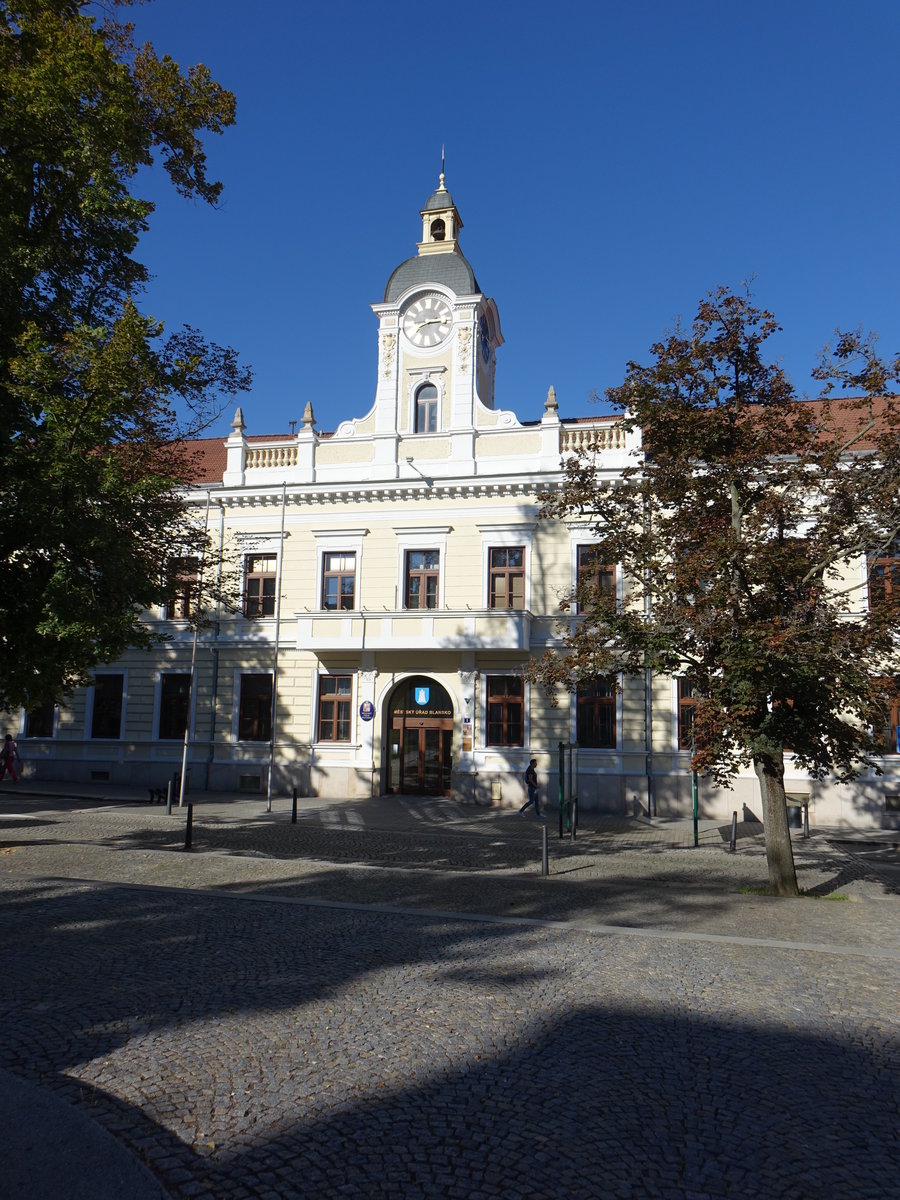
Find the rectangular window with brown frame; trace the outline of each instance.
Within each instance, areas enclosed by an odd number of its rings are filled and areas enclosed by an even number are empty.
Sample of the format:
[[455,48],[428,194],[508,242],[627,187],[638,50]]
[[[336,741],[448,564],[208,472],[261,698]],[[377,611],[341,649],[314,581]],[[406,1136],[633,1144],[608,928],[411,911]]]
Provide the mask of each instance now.
[[267,742],[271,737],[272,675],[268,673],[247,673],[240,676],[238,719],[238,741]]
[[275,616],[276,598],[277,554],[265,554],[247,555],[245,559],[244,592],[244,616],[252,619]]
[[323,555],[322,608],[329,611],[354,610],[356,602],[356,552],[330,552]]
[[100,674],[95,677],[93,693],[93,706],[91,720],[91,739],[115,739],[121,738],[121,729],[124,687],[124,675],[116,673]]
[[678,696],[678,746],[680,750],[691,750],[693,744],[695,711],[697,702],[697,694],[694,684],[689,680],[683,677],[677,678]]
[[198,595],[199,573],[199,560],[194,557],[176,557],[169,560],[167,574],[167,589],[169,593],[166,606],[166,620],[187,620],[195,614]]
[[874,608],[881,604],[890,603],[897,606],[900,601],[900,536],[897,536],[870,561],[869,570],[869,608]]
[[438,550],[418,550],[406,552],[405,591],[406,609],[436,609],[438,600],[440,554]]
[[324,742],[350,742],[352,722],[351,720],[353,681],[352,675],[321,675],[319,679],[319,692],[317,734],[317,740]]
[[486,680],[487,710],[487,729],[486,744],[500,746],[522,746],[524,742],[524,682],[519,676],[488,676]]
[[598,546],[588,544],[577,546],[576,584],[579,592],[583,589],[592,589],[606,596],[616,594],[616,566],[603,561]]
[[163,674],[160,684],[160,700],[158,734],[159,740],[182,740],[187,729],[190,698],[191,677],[189,673]]
[[577,742],[580,747],[592,748],[615,749],[617,744],[616,717],[616,690],[614,685],[599,680],[581,687],[577,690]]
[[525,610],[525,548],[520,547],[495,547],[489,549],[489,609],[502,609]]

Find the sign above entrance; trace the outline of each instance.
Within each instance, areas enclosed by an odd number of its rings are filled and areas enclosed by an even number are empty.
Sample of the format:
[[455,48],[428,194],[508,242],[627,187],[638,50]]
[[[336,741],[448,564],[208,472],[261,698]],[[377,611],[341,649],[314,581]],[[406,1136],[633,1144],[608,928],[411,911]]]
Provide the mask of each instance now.
[[450,696],[442,685],[436,681],[423,676],[415,676],[399,685],[389,701],[391,719],[421,718],[426,719],[449,719],[453,717],[453,707]]

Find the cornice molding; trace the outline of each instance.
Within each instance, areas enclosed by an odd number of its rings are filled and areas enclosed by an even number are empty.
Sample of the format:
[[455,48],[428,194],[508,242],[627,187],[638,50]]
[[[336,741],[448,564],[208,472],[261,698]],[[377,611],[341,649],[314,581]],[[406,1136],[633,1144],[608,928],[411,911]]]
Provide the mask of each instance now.
[[[390,502],[427,499],[431,503],[442,500],[527,496],[533,498],[542,491],[557,491],[562,483],[562,473],[549,477],[456,481],[434,481],[430,487],[424,482],[375,482],[352,487],[340,486],[286,485],[286,504],[290,507],[316,507],[358,505],[376,502]],[[214,498],[227,509],[262,509],[282,506],[281,486],[263,489],[222,489]],[[188,492],[188,502],[206,503],[206,490]]]

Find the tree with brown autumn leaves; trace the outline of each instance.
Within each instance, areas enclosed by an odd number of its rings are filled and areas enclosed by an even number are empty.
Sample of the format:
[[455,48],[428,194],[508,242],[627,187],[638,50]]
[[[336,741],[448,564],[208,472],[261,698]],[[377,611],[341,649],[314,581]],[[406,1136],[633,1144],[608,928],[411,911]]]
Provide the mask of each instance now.
[[900,358],[887,365],[876,353],[874,339],[856,333],[838,334],[813,375],[824,385],[821,399],[801,402],[781,368],[765,359],[764,342],[779,329],[772,314],[755,307],[748,296],[721,289],[702,300],[690,329],[677,329],[652,347],[648,364],[629,362],[624,382],[605,393],[627,429],[640,432],[641,450],[620,478],[604,479],[590,450],[567,460],[562,485],[543,497],[543,518],[587,521],[596,533],[598,561],[621,563],[626,581],[624,600],[585,584],[563,603],[577,602],[577,619],[564,623],[559,647],[531,665],[532,678],[552,691],[647,670],[689,678],[697,698],[693,722],[692,767],[725,787],[742,767],[752,766],[760,783],[770,886],[779,895],[796,895],[798,889],[788,826],[784,782],[786,752],[815,778],[849,779],[877,763],[900,668],[900,569],[890,578],[891,555],[900,545],[900,400],[890,393],[900,374]]

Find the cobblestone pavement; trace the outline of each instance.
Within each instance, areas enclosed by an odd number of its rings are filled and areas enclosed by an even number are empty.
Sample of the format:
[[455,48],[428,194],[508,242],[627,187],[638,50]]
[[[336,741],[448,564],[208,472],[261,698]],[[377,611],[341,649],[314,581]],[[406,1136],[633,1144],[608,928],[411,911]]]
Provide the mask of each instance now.
[[324,1197],[616,1197],[881,1200],[896,1193],[900,1154],[900,1014],[900,901],[889,877],[822,844],[804,852],[807,878],[824,891],[838,881],[851,900],[781,902],[734,891],[738,882],[760,878],[759,848],[751,843],[735,857],[713,844],[691,851],[580,843],[566,857],[556,845],[550,879],[537,874],[534,827],[508,820],[484,832],[336,829],[235,816],[197,822],[193,851],[181,850],[181,822],[153,810],[75,809],[36,804],[0,815],[0,1022],[0,1066],[75,1103],[149,1164],[172,1197],[259,1198]]

